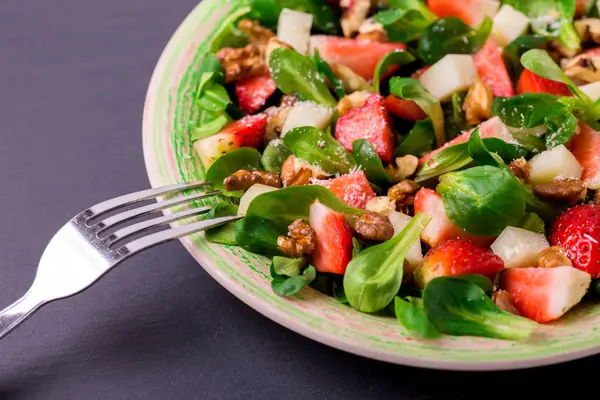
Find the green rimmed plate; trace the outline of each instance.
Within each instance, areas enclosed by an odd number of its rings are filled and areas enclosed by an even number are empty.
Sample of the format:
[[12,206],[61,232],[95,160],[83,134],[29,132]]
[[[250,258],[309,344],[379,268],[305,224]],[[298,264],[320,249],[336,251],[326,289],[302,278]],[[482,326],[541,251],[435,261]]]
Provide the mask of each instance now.
[[[423,341],[411,337],[395,320],[358,313],[334,300],[311,289],[305,289],[292,299],[282,298],[271,292],[267,259],[233,247],[216,245],[206,242],[200,234],[182,239],[182,243],[192,255],[218,282],[251,307],[280,324],[307,337],[339,349],[367,357],[398,364],[439,369],[466,370],[503,370],[546,365],[572,360],[600,352],[600,306],[583,305],[558,323],[546,326],[545,336],[526,343],[467,337],[444,337],[438,340]],[[193,114],[190,106],[200,77],[197,71],[199,61],[208,48],[208,44],[225,19],[242,6],[242,0],[205,0],[191,12],[172,37],[157,64],[148,89],[143,118],[143,145],[147,170],[152,187],[173,183],[203,179],[204,173],[201,164],[194,154],[189,139],[189,128],[197,116]]]

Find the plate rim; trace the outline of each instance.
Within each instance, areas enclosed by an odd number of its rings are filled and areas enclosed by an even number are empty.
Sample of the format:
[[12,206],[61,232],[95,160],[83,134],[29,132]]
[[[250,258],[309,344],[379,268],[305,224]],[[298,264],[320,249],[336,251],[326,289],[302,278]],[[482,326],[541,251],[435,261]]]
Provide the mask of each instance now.
[[[210,261],[200,250],[196,248],[190,236],[179,239],[188,252],[212,278],[237,298],[257,312],[291,331],[335,349],[363,357],[397,365],[428,369],[455,371],[496,371],[515,370],[546,366],[571,361],[600,353],[600,343],[565,352],[519,359],[485,360],[470,361],[466,360],[447,360],[389,353],[384,350],[367,348],[319,331],[288,316],[270,304],[256,297],[225,275],[214,262]],[[152,93],[159,91],[157,87],[163,75],[161,72],[176,50],[176,46],[182,33],[193,21],[196,14],[201,13],[204,6],[216,0],[203,0],[192,9],[178,26],[163,49],[153,70],[144,101],[142,128],[142,143],[145,168],[151,186],[156,187],[166,184],[155,170],[156,163],[154,142],[145,139],[152,137],[150,108]]]

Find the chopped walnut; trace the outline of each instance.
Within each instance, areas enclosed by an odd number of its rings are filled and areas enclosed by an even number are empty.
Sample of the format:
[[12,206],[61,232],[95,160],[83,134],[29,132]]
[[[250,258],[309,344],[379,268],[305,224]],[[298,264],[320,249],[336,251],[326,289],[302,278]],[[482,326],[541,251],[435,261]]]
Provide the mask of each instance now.
[[367,18],[361,25],[358,30],[359,34],[358,34],[356,39],[365,41],[374,42],[387,42],[387,34],[381,24],[377,22],[372,18]]
[[269,29],[264,27],[257,21],[249,19],[241,19],[238,24],[238,29],[242,31],[248,38],[250,43],[256,45],[263,54],[270,39],[276,36],[273,31]]
[[376,212],[381,214],[386,215],[391,211],[396,211],[396,200],[390,197],[386,196],[379,196],[371,199],[367,202],[366,206],[366,210],[369,211]]
[[600,54],[595,53],[593,50],[581,54],[571,59],[565,66],[564,71],[567,76],[571,78],[580,80],[587,83],[598,81],[600,80]]
[[463,108],[467,122],[472,125],[478,125],[484,120],[491,119],[493,95],[491,90],[479,77],[474,84],[470,88],[464,101]]
[[371,0],[353,0],[349,1],[341,1],[340,6],[345,9],[341,21],[342,29],[345,37],[352,37],[356,33],[367,18],[372,6]]
[[497,306],[503,310],[511,314],[520,315],[518,310],[515,306],[512,299],[512,295],[508,292],[503,290],[499,290],[492,295],[492,299]]
[[524,182],[528,182],[530,175],[531,171],[531,167],[524,158],[520,158],[512,161],[509,165],[509,167],[517,178],[518,178]]
[[271,106],[264,111],[268,116],[264,139],[266,144],[277,138],[278,138],[282,131],[288,116],[293,106],[298,100],[293,94],[287,94],[282,97],[279,107],[275,106]]
[[413,181],[406,179],[393,186],[389,189],[387,195],[396,201],[396,209],[401,210],[408,206],[410,206],[414,204],[415,195],[420,188],[420,186]]
[[313,229],[306,223],[303,220],[299,219],[293,222],[288,228],[288,236],[279,236],[277,240],[277,244],[280,250],[291,257],[299,257],[310,254],[314,251],[316,244],[316,235]]
[[223,183],[224,183],[225,190],[230,191],[248,190],[253,184],[261,184],[278,188],[282,188],[282,184],[280,178],[275,174],[257,170],[250,171],[246,170],[239,170],[226,178]]
[[285,42],[284,42],[280,40],[276,37],[273,37],[269,39],[264,52],[264,59],[266,64],[268,65],[269,58],[271,53],[276,49],[281,48],[288,49],[292,49],[293,51],[293,47]]
[[367,211],[359,217],[354,225],[353,229],[361,239],[366,241],[383,242],[392,238],[394,234],[394,228],[387,216],[377,213],[378,212]]
[[225,80],[227,83],[237,81],[244,78],[264,73],[265,69],[265,65],[259,49],[256,45],[249,44],[243,48],[224,48],[218,51],[216,55],[220,62],[224,70]]
[[547,248],[543,250],[538,254],[537,261],[537,267],[542,268],[552,268],[564,266],[572,266],[570,259],[564,254],[562,248],[559,246],[553,246]]
[[340,117],[345,114],[352,109],[360,107],[364,105],[366,100],[370,95],[371,93],[367,91],[361,91],[357,91],[348,95],[344,96],[339,102],[337,107],[338,113]]
[[565,57],[570,58],[576,56],[581,49],[572,49],[568,48],[562,44],[559,40],[551,40],[548,46],[548,51],[551,56],[556,59],[561,59],[559,58]]
[[283,164],[281,174],[281,179],[286,187],[289,186],[299,186],[306,185],[310,183],[311,178],[322,179],[327,177],[327,174],[320,167],[314,166],[294,156],[289,156]]
[[385,170],[388,176],[393,183],[399,182],[408,177],[412,176],[416,171],[419,163],[419,159],[415,156],[411,155],[407,155],[403,157],[397,157],[394,161],[395,165],[391,164],[386,167]]
[[534,185],[533,190],[534,195],[541,199],[558,204],[573,204],[581,200],[585,199],[587,193],[587,189],[584,183],[578,179],[567,179],[565,180],[555,180],[551,183]]
[[371,86],[364,78],[357,74],[351,69],[347,67],[340,64],[335,64],[331,66],[334,73],[342,82],[344,86],[346,93],[352,93],[358,91],[371,91]]
[[574,27],[578,34],[584,42],[589,41],[596,43],[600,43],[600,19],[592,18],[585,18],[578,20],[574,21]]

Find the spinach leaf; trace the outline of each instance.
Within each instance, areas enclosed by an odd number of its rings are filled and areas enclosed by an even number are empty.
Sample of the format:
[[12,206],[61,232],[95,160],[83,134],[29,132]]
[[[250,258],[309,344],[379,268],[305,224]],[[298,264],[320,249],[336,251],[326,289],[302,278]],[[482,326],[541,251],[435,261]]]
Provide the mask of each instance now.
[[332,86],[339,100],[341,100],[346,94],[345,88],[342,80],[336,76],[331,67],[326,61],[321,58],[318,49],[315,48],[313,58],[317,68],[318,72],[324,75],[328,79]]
[[537,35],[523,35],[516,38],[505,47],[503,53],[504,59],[514,81],[516,82],[520,76],[523,70],[520,60],[521,57],[524,52],[531,49],[543,47],[547,42],[547,38]]
[[214,54],[205,55],[200,64],[199,72],[201,76],[194,101],[194,105],[198,110],[199,113],[198,126],[192,128],[192,135],[191,140],[194,141],[210,136],[220,131],[232,118],[226,113],[228,108],[232,103],[229,95],[223,86],[223,70],[219,61]]
[[347,173],[356,165],[352,156],[343,146],[328,133],[324,132],[317,128],[309,126],[290,129],[283,138],[284,143],[291,153],[303,160],[309,163],[318,165],[326,171],[332,174],[339,173],[343,174]]
[[260,161],[265,171],[279,175],[281,174],[282,167],[284,162],[288,158],[291,153],[280,139],[277,139],[270,142],[266,147],[261,157]]
[[[206,240],[213,243],[228,245],[237,245],[235,238],[235,222],[230,222],[230,223],[206,230],[205,235]],[[232,216],[237,214],[238,207],[227,202],[223,201],[216,204],[206,215],[206,219],[212,219],[220,217]]]
[[520,228],[544,235],[546,234],[545,224],[543,220],[536,214],[531,212],[528,212],[519,223],[518,226]]
[[357,238],[353,237],[352,239],[353,247],[352,258],[354,258],[363,250],[363,246],[359,240]]
[[519,142],[519,144],[525,147],[534,153],[538,153],[546,150],[545,142],[542,138],[520,131],[513,131],[512,134],[515,139]]
[[465,280],[474,284],[480,287],[484,292],[488,293],[492,291],[493,287],[493,283],[490,279],[485,276],[478,274],[462,274],[453,277]]
[[395,96],[403,99],[415,101],[419,106],[430,118],[433,124],[436,139],[436,143],[438,147],[442,146],[446,140],[444,130],[444,117],[440,102],[424,88],[417,79],[393,77],[390,82],[390,92]]
[[442,175],[449,172],[461,169],[470,165],[473,161],[468,152],[468,143],[461,143],[446,148],[419,166],[416,173],[415,182],[423,182]]
[[507,169],[485,165],[471,168],[463,171],[447,173],[441,177],[437,190],[442,196],[447,216],[450,220],[464,231],[472,235],[490,237],[498,236],[507,226],[515,226],[525,215],[526,202],[521,185]]
[[278,238],[283,232],[276,226],[274,222],[266,218],[255,216],[247,216],[235,224],[235,239],[238,245],[244,249],[253,253],[268,255],[285,256],[278,247],[277,242]]
[[281,11],[285,8],[297,11],[308,13],[313,15],[313,26],[318,30],[330,34],[335,35],[339,33],[339,21],[332,7],[324,2],[317,0],[247,0],[252,9],[254,18],[259,20],[263,25],[272,28],[276,28]]
[[521,317],[510,314],[497,307],[494,303],[479,286],[466,280],[454,277],[439,277],[429,282],[425,288],[423,295],[423,303],[428,316],[440,331],[452,335],[470,335],[512,340],[524,339],[530,336],[536,328],[536,323]]
[[427,19],[432,22],[438,19],[437,15],[430,11],[426,4],[421,0],[386,0],[391,9],[397,9],[405,11],[410,10],[417,10]]
[[225,125],[231,121],[230,117],[224,113],[217,116],[205,123],[199,124],[201,125],[192,129],[191,141],[193,142],[200,139],[211,136],[220,131]]
[[477,164],[482,165],[489,165],[510,170],[506,164],[511,162],[516,159],[524,157],[530,152],[526,147],[516,144],[507,143],[500,139],[494,138],[481,139],[478,126],[472,133],[468,142],[468,150],[470,155]]
[[221,155],[211,166],[206,173],[206,179],[209,180],[214,188],[223,190],[223,193],[229,196],[239,197],[243,194],[241,191],[231,192],[225,192],[223,182],[227,177],[241,169],[250,170],[255,170],[260,168],[260,153],[255,149],[247,147],[243,147]]
[[397,296],[394,300],[394,309],[396,317],[401,324],[403,326],[412,333],[419,337],[430,339],[440,337],[440,333],[433,323],[430,320],[423,306],[422,300],[418,298],[413,298],[409,297],[405,300]]
[[566,110],[566,106],[560,102],[558,97],[545,93],[524,93],[511,97],[496,97],[492,104],[492,114],[499,117],[506,125],[517,128],[532,128],[543,124],[546,117],[550,115],[561,115]]
[[415,58],[409,53],[405,51],[398,50],[394,50],[386,54],[379,62],[376,68],[373,79],[373,92],[380,92],[380,85],[382,77],[387,73],[390,68],[395,65],[404,65],[409,64],[415,61]]
[[448,17],[437,20],[426,28],[421,35],[418,46],[418,52],[421,58],[428,64],[434,64],[448,54],[472,54],[478,51],[484,44],[492,30],[493,22],[489,17],[486,17],[477,29],[474,29],[456,17]]
[[307,286],[312,282],[313,282],[316,276],[316,269],[310,264],[300,275],[293,277],[288,277],[284,275],[278,275],[274,270],[273,263],[271,266],[271,272],[272,278],[271,285],[273,292],[280,296],[288,297],[294,295],[303,288]]
[[269,55],[269,64],[271,76],[281,91],[285,93],[296,93],[306,100],[311,100],[323,105],[330,107],[336,107],[336,102],[326,85],[324,77],[319,72],[315,64],[310,57],[304,56],[291,49],[277,48]]
[[220,112],[225,111],[227,107],[231,102],[229,95],[224,87],[218,82],[219,74],[211,72],[202,75],[197,91],[197,95],[195,104],[202,109],[214,112]]
[[577,118],[569,111],[565,110],[564,115],[550,115],[545,119],[545,123],[548,128],[548,132],[546,135],[545,139],[546,148],[550,149],[559,145],[567,143],[577,130],[578,124]]
[[390,184],[390,182],[382,163],[371,143],[365,139],[358,139],[353,142],[353,154],[357,164],[362,168],[369,181],[381,186],[383,185]]
[[418,37],[424,29],[433,22],[419,11],[414,9],[402,10],[401,8],[380,12],[372,17],[375,21],[383,26],[389,40],[393,42],[397,42],[406,43]]
[[466,131],[470,130],[474,127],[468,123],[463,108],[464,101],[466,97],[467,92],[456,92],[452,94],[450,102],[442,106],[444,113],[446,140],[450,140],[456,137]]
[[574,50],[580,48],[580,40],[572,24],[575,11],[575,0],[534,0],[530,1],[514,0],[503,0],[503,3],[511,6],[529,17],[531,21],[532,30],[537,34],[548,37],[557,37],[564,46]]
[[362,215],[365,211],[350,206],[342,201],[330,191],[326,188],[318,185],[307,185],[305,186],[291,186],[278,190],[265,193],[258,196],[250,203],[246,215],[265,218],[272,220],[281,230],[286,231],[288,226],[296,219],[302,219],[308,222],[309,211],[309,207],[317,200],[335,211],[342,213],[348,218],[352,219]]
[[528,155],[530,151],[527,147],[520,144],[507,143],[501,139],[495,138],[486,138],[481,140],[489,152],[498,154],[502,160],[506,163],[510,163],[514,160],[524,157]]
[[396,151],[396,156],[404,156],[410,154],[419,157],[431,151],[435,138],[433,124],[430,119],[425,119],[423,120],[417,121],[411,130],[401,143]]
[[210,52],[215,53],[222,48],[227,47],[241,47],[246,43],[246,39],[242,32],[237,29],[236,24],[240,19],[252,11],[250,7],[241,7],[230,15],[220,26],[219,30],[214,34],[210,44]]
[[339,281],[334,281],[333,286],[333,296],[339,303],[344,304],[349,304],[348,300],[343,287],[343,284],[339,283]]
[[299,275],[304,267],[306,267],[308,263],[307,259],[302,257],[298,258],[291,258],[287,257],[275,256],[272,261],[272,265],[274,270],[277,275],[281,275],[289,277],[295,277]]
[[422,232],[431,219],[427,214],[417,213],[403,231],[388,241],[368,248],[359,253],[349,264],[344,275],[343,286],[350,305],[358,311],[370,313],[382,310],[393,301],[401,286],[403,273],[403,261],[410,247],[419,239]]

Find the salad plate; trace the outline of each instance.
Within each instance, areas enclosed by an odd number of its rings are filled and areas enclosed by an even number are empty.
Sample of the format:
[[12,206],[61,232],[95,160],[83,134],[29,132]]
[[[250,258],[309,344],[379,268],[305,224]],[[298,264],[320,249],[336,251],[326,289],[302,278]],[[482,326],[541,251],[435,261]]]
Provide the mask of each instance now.
[[[316,230],[317,250],[323,245],[336,255],[338,250],[353,258],[344,277],[347,260],[340,271],[313,254],[311,266],[303,265],[286,277],[281,269],[274,270],[273,254],[287,261],[308,254],[278,253],[251,243],[246,246],[233,245],[232,232],[215,232],[211,241],[203,233],[180,239],[185,248],[214,279],[249,306],[277,323],[308,338],[350,353],[395,364],[445,370],[504,370],[549,365],[600,353],[600,303],[594,300],[595,277],[593,271],[575,268],[572,253],[557,268],[540,268],[538,253],[561,241],[556,228],[542,216],[553,189],[545,195],[539,186],[535,196],[525,190],[517,170],[508,166],[526,153],[531,181],[551,186],[575,178],[588,196],[577,201],[591,204],[597,183],[572,147],[572,136],[597,134],[590,126],[599,120],[594,115],[594,79],[584,71],[567,71],[568,78],[555,62],[547,43],[550,42],[560,50],[579,40],[568,10],[560,10],[571,21],[571,28],[559,28],[560,33],[542,32],[535,27],[541,16],[528,15],[528,9],[520,9],[514,1],[481,0],[481,14],[433,16],[435,9],[429,1],[429,10],[419,1],[390,1],[398,4],[398,9],[380,9],[382,16],[366,21],[384,27],[388,35],[407,40],[387,40],[374,62],[367,53],[378,46],[352,47],[337,54],[327,39],[334,29],[321,14],[335,6],[318,6],[290,10],[294,1],[203,0],[187,17],[172,36],[153,71],[143,113],[143,147],[147,172],[153,187],[182,182],[209,180],[229,195],[219,201],[235,203],[235,213],[243,208],[249,215],[269,217],[273,209],[290,207],[290,212]],[[420,127],[430,131],[429,148],[409,174],[423,186],[416,201],[428,205],[437,201],[451,217],[448,224],[460,222],[462,232],[455,239],[470,243],[453,246],[448,252],[465,252],[472,257],[471,249],[463,246],[475,246],[475,252],[482,251],[474,269],[465,268],[464,279],[426,269],[427,261],[445,264],[445,257],[430,253],[440,245],[430,227],[437,224],[434,210],[411,202],[410,210],[397,210],[402,215],[411,214],[410,225],[391,226],[392,232],[381,245],[374,244],[378,239],[358,232],[357,221],[364,219],[366,204],[375,194],[356,200],[365,193],[344,196],[336,192],[336,185],[323,184],[318,187],[329,194],[306,192],[305,187],[280,182],[281,164],[276,169],[277,173],[260,177],[261,186],[269,186],[270,178],[278,180],[279,193],[287,193],[288,205],[276,203],[270,189],[264,189],[240,203],[240,187],[223,185],[224,179],[241,169],[251,175],[254,157],[257,163],[265,154],[224,150],[215,139],[247,114],[269,115],[264,110],[268,105],[260,98],[262,89],[251,93],[243,104],[235,104],[235,109],[216,106],[201,95],[208,92],[236,100],[244,94],[228,87],[239,71],[209,65],[215,58],[226,66],[222,52],[218,59],[214,55],[228,46],[243,48],[245,39],[231,26],[245,16],[256,16],[255,4],[284,4],[281,14],[291,14],[291,21],[301,21],[286,34],[277,16],[262,16],[271,21],[271,29],[281,37],[290,38],[275,50],[269,58],[270,73],[276,84],[271,91],[302,92],[297,81],[285,75],[302,75],[309,81],[314,67],[315,76],[329,76],[329,86],[300,96],[300,103],[325,104],[333,111],[323,126],[306,128],[303,124],[315,115],[324,117],[318,106],[301,110],[306,120],[285,128],[287,138],[275,138],[276,143],[292,144],[295,138],[326,134],[326,140],[315,140],[314,148],[327,150],[330,146],[346,148],[342,155],[333,151],[327,161],[313,161],[331,179],[368,172],[367,192],[380,194],[388,186],[398,183],[393,171],[402,169],[394,160],[415,152],[408,149],[424,144],[405,139]],[[402,133],[404,150],[390,153],[370,136],[359,142],[361,133],[351,127],[360,126],[360,117],[348,122],[348,133],[327,133],[333,117],[339,126],[371,103],[374,110],[385,109],[392,114],[397,131],[405,128],[397,121],[410,118],[394,112],[394,104],[384,103],[387,95],[417,104],[417,114],[425,112]],[[498,203],[512,203],[491,219],[483,213],[464,219],[449,210],[452,196],[459,196],[457,186],[471,190],[478,185],[468,185],[469,170],[480,174],[479,181],[487,181],[486,193],[493,193],[505,178],[511,183],[498,190]],[[400,277],[384,277],[383,285],[398,281],[392,296],[382,300],[377,294],[368,294],[368,271],[352,282],[349,270],[356,275],[361,255],[369,268],[388,268],[391,261],[407,259],[400,262]],[[324,244],[321,239],[330,232],[314,226],[312,214],[326,219],[346,215],[340,229],[355,233]],[[465,106],[472,89],[478,83],[493,96],[494,115],[476,116],[486,112]],[[448,35],[459,37],[465,44],[426,42],[426,29],[439,22],[438,17],[450,18],[440,23]],[[462,102],[449,113],[467,112],[453,128],[456,135],[448,146],[441,120],[446,122],[446,135],[451,130],[447,109],[442,110],[440,103]],[[338,101],[352,91],[365,91],[364,83],[369,83],[368,95],[342,111]],[[345,74],[335,63],[352,65],[361,90],[349,90],[350,82],[335,78]],[[424,231],[429,233],[420,252],[427,254],[424,262],[421,253],[413,266],[409,248]],[[346,20],[337,33],[341,38],[349,30],[349,36],[372,35],[375,30],[365,28],[363,33]],[[458,306],[449,300],[454,295],[449,286],[462,286],[471,291]],[[513,313],[489,292],[512,292]],[[409,77],[398,73],[421,57],[428,67],[412,71]],[[449,304],[444,310],[433,311],[433,286],[445,285],[444,291],[434,293],[440,304]],[[306,30],[318,30],[317,38],[310,43],[295,42]],[[451,156],[457,163],[440,172],[445,150],[453,148]],[[383,254],[372,262],[357,248],[381,246],[371,253]],[[239,148],[264,148],[268,141],[261,138],[260,144],[248,139]],[[536,270],[543,278],[522,277],[511,270]],[[395,42],[419,42],[418,55]],[[515,109],[530,126],[510,123]],[[218,163],[237,166],[226,174],[211,167]],[[555,180],[547,180],[548,164],[558,165]],[[551,300],[537,289],[551,287],[558,292]],[[504,50],[505,71],[495,69],[499,55]],[[488,52],[478,63],[465,47],[471,45],[473,53]],[[524,262],[528,268],[507,268],[508,273],[495,274],[514,263]],[[534,74],[513,84],[508,75]],[[327,278],[340,273],[333,287],[322,288],[317,284],[331,285]],[[309,72],[293,70],[310,59]],[[536,78],[548,74],[541,85],[551,89],[532,90],[540,84]],[[199,114],[197,105],[200,100],[210,112]],[[408,30],[402,19],[412,15],[408,21],[418,25]],[[288,220],[280,215],[272,218],[277,226]],[[523,289],[539,296],[521,299]],[[456,320],[464,306],[470,317]],[[463,304],[474,301],[482,303],[473,310]],[[225,162],[218,161],[222,154],[236,154]],[[435,185],[428,187],[426,181],[440,179],[437,191]],[[398,291],[401,286],[413,287],[415,293]],[[312,184],[326,179],[314,172]],[[374,154],[376,167],[364,160]],[[486,70],[496,78],[489,80],[483,79]],[[523,201],[518,215],[513,204]],[[340,180],[342,188],[356,183]],[[202,206],[222,204],[212,199]],[[452,47],[457,54],[440,54]],[[290,151],[299,158],[303,150]],[[320,4],[319,1],[297,2],[304,4]],[[318,48],[321,54],[315,57],[311,51]],[[505,74],[510,87],[502,86]],[[360,296],[351,289],[360,285]],[[303,206],[306,196],[314,200]],[[469,202],[463,196],[454,202]],[[496,47],[485,39],[492,36]],[[371,94],[381,90],[392,94]],[[244,59],[257,55],[250,51]],[[545,114],[535,116],[535,109]],[[393,220],[385,218],[383,226]],[[287,65],[294,65],[290,74]],[[535,148],[541,142],[544,149]]]

